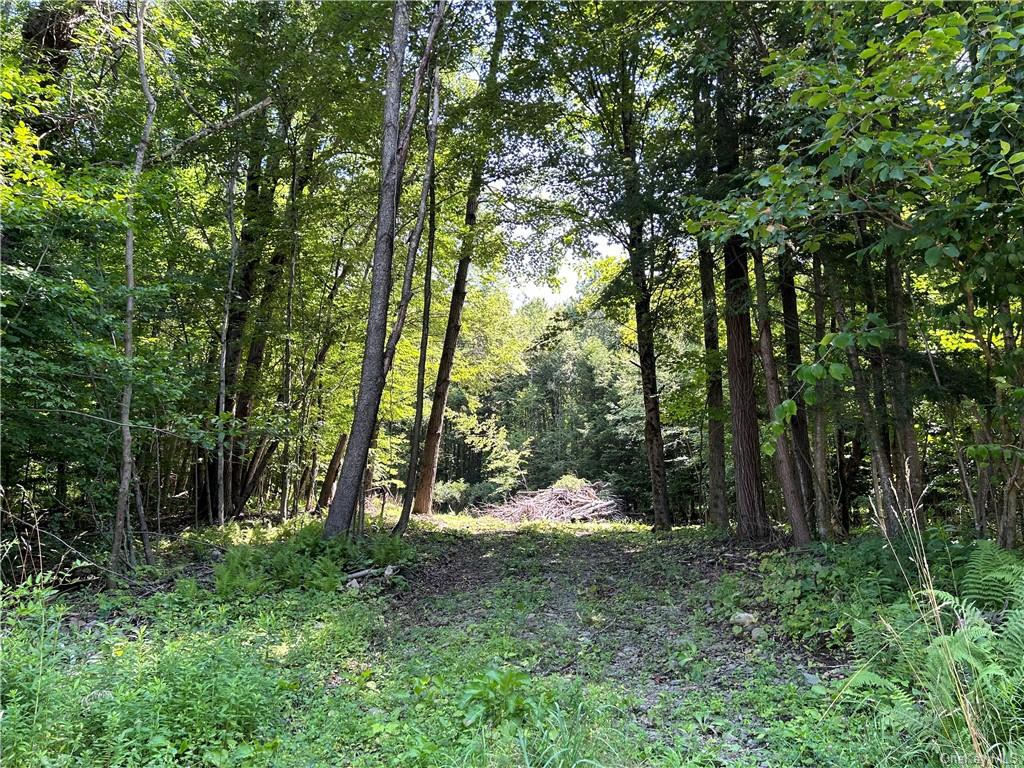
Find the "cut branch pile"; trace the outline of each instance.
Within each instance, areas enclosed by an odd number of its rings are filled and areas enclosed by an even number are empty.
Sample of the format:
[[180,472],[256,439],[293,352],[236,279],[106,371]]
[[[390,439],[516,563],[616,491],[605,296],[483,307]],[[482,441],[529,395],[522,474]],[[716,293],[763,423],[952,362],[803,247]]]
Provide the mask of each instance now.
[[512,522],[531,521],[582,522],[623,518],[624,514],[621,502],[614,497],[600,493],[602,485],[595,483],[576,488],[550,487],[542,490],[521,492],[503,502],[491,504],[474,510],[479,516],[490,516]]

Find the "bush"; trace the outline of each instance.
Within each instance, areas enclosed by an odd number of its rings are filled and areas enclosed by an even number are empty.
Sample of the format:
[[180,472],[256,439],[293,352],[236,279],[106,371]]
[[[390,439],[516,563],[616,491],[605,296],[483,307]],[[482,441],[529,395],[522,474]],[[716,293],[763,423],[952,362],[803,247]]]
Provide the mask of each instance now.
[[553,483],[552,487],[573,491],[579,490],[592,484],[588,480],[580,478],[572,474],[565,474]]
[[461,511],[467,504],[467,494],[469,487],[468,483],[461,481],[454,481],[450,482],[439,482],[435,484],[433,499],[434,506],[448,512]]
[[405,540],[385,533],[376,533],[356,539],[340,536],[324,540],[322,522],[309,522],[293,530],[286,530],[283,537],[268,542],[238,545],[228,549],[222,562],[215,568],[216,590],[222,596],[242,594],[255,595],[287,589],[302,588],[323,591],[332,591],[344,586],[346,574],[363,568],[405,564],[412,561],[415,551]]

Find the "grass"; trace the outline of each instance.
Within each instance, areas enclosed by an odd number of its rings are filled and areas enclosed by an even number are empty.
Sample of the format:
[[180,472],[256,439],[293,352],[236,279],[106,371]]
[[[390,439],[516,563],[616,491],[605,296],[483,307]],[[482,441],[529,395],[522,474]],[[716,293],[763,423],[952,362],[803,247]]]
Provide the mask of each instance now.
[[[862,766],[883,764],[893,744],[862,736],[877,725],[878,713],[854,698],[836,698],[852,668],[832,612],[829,573],[805,587],[797,598],[779,591],[788,557],[729,548],[691,529],[654,538],[645,527],[629,524],[511,525],[484,518],[443,516],[417,522],[401,548],[374,538],[356,547],[324,550],[305,521],[271,533],[235,528],[194,539],[189,550],[204,556],[228,550],[214,569],[196,567],[173,588],[145,597],[122,594],[59,596],[40,585],[5,594],[3,757],[5,766],[551,766]],[[392,559],[405,563],[400,574],[347,586],[343,573]],[[736,609],[755,610],[768,633],[761,641],[733,633],[727,617]],[[828,560],[804,559],[800,569]]]

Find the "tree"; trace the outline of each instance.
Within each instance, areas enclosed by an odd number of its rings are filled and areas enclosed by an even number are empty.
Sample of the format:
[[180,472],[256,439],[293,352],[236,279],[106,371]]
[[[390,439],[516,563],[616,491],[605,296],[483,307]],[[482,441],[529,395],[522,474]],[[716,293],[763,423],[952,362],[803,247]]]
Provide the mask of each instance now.
[[401,79],[408,34],[408,10],[404,0],[396,0],[394,6],[392,36],[387,66],[380,174],[380,186],[376,222],[376,235],[373,257],[370,303],[360,385],[352,426],[335,494],[324,527],[324,535],[329,537],[348,531],[362,487],[363,479],[385,378],[384,351],[391,286],[391,275],[399,178],[398,174],[399,122],[401,103]]

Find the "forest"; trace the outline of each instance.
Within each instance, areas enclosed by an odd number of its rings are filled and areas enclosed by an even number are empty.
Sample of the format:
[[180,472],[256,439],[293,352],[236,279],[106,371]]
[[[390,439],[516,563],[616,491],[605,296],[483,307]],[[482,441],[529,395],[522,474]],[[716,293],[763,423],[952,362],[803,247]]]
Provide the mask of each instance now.
[[1024,113],[1024,7],[1014,2],[762,0],[5,0],[0,85],[0,760],[6,766],[383,766],[1024,768]]

